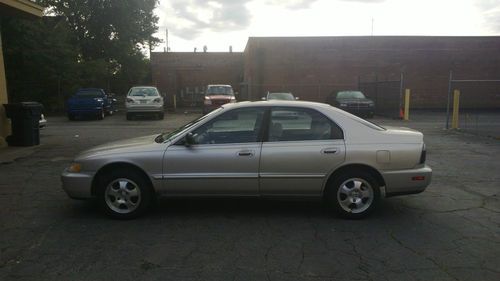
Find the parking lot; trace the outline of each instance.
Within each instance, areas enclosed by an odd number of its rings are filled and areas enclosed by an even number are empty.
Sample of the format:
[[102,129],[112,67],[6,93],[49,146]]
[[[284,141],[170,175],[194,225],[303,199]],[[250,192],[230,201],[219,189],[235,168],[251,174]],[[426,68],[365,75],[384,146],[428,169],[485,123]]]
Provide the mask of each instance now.
[[103,216],[91,202],[70,200],[61,188],[59,175],[79,151],[105,142],[171,130],[195,118],[198,113],[181,112],[166,115],[164,120],[142,120],[126,121],[124,115],[120,113],[100,121],[68,121],[64,116],[48,116],[49,125],[41,131],[41,146],[29,148],[11,148],[0,150],[0,280],[500,280],[500,272],[500,143],[497,139],[444,130],[442,119],[412,116],[413,122],[378,118],[372,120],[382,125],[407,126],[423,131],[427,147],[427,162],[434,170],[432,183],[423,194],[385,199],[369,218],[362,220],[344,220],[331,215],[317,201],[284,201],[237,199],[196,200],[192,199],[162,199],[154,211],[144,217],[129,221],[116,221]]

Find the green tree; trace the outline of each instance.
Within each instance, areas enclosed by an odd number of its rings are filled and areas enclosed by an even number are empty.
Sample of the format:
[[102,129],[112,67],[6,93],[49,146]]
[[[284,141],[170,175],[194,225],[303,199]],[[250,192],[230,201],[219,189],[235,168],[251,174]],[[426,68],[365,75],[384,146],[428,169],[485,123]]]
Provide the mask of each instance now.
[[156,32],[158,19],[153,12],[159,0],[37,0],[38,3],[47,7],[46,16],[41,21],[3,20],[2,28],[4,37],[4,48],[9,91],[9,98],[14,101],[31,99],[43,102],[47,107],[51,107],[48,103],[60,108],[65,98],[80,87],[99,87],[118,93],[124,93],[131,85],[151,83],[149,61],[145,55],[149,48],[161,42],[152,35]]

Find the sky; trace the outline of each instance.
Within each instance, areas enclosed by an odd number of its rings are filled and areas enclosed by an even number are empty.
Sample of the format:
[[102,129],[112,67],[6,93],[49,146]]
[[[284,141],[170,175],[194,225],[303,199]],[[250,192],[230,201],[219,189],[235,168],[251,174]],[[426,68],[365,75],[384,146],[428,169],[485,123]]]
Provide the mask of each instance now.
[[154,51],[163,51],[165,47],[166,29],[168,33],[170,51],[183,52],[202,51],[205,45],[208,52],[229,51],[229,45],[236,52],[244,51],[249,36],[334,36],[426,35],[435,36],[477,36],[500,35],[500,0],[207,0],[161,0],[155,12],[159,19],[159,29],[156,36],[164,41]]

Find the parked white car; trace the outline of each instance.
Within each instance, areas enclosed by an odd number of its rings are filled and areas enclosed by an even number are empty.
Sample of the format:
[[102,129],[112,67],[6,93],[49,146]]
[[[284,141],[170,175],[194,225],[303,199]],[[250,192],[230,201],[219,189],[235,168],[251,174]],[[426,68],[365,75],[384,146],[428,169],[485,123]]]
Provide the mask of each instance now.
[[127,94],[125,103],[126,107],[126,116],[127,120],[131,120],[136,115],[153,115],[160,119],[164,119],[164,102],[163,98],[159,93],[156,87],[148,86],[137,86],[131,88]]

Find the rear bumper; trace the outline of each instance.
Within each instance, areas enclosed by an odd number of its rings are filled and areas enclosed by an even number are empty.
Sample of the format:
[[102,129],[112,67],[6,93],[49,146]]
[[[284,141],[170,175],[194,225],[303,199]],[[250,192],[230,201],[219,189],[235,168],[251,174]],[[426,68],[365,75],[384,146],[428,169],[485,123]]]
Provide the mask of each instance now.
[[69,197],[76,199],[87,199],[92,198],[91,189],[92,184],[93,174],[85,173],[71,173],[66,170],[61,174],[62,187]]
[[432,170],[428,165],[424,165],[418,168],[406,170],[390,171],[382,172],[382,176],[386,184],[385,190],[386,192],[386,197],[389,197],[398,195],[411,194],[423,192],[430,183],[432,178]]

